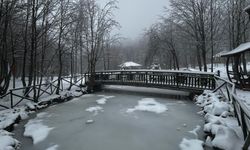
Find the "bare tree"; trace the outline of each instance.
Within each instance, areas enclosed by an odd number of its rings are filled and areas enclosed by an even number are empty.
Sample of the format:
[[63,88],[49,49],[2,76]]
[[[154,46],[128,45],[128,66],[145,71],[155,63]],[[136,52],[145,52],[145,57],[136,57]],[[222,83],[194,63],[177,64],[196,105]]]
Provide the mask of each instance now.
[[85,38],[87,46],[86,47],[86,51],[88,58],[88,70],[90,74],[89,90],[92,91],[94,90],[95,81],[94,78],[95,74],[96,64],[100,55],[101,55],[102,46],[102,41],[103,41],[106,34],[109,34],[112,28],[117,25],[117,23],[112,17],[112,11],[117,8],[116,7],[116,1],[111,1],[109,2],[102,8],[97,4],[95,0],[86,0],[86,7],[85,12],[87,15],[88,23],[87,27],[85,31]]

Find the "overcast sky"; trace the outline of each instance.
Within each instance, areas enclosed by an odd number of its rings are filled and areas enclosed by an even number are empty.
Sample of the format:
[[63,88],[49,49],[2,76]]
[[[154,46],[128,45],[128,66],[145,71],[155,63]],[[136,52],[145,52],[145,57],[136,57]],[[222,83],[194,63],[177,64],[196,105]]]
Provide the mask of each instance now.
[[[147,28],[152,24],[156,22],[159,17],[163,12],[163,7],[169,5],[169,0],[118,0],[118,5],[119,9],[114,12],[114,14],[116,18],[115,19],[120,23],[121,27],[120,31],[118,31],[121,35],[123,37],[128,38],[132,40],[135,39],[143,34],[145,28]],[[103,4],[104,3],[108,1],[109,0],[99,0],[99,2]]]

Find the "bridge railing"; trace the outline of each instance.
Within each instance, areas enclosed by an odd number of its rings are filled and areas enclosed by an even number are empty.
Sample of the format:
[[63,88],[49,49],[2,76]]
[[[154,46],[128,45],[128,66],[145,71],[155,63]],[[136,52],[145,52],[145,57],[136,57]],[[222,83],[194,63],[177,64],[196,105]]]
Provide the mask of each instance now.
[[[202,91],[208,89],[206,90],[211,90],[215,89],[215,85],[214,74],[212,73],[197,72],[179,71],[173,71],[153,70],[114,70],[110,71],[103,71],[95,72],[95,80],[104,84],[116,84],[121,85],[144,86],[151,87],[172,88],[176,88],[181,89]],[[85,73],[86,78],[87,83],[90,77],[90,74],[86,73],[86,75]]]
[[231,82],[220,77],[216,76],[216,78],[215,76],[217,88],[212,92],[215,92],[219,90],[232,104],[234,108],[234,112],[235,116],[237,119],[240,126],[241,126],[245,142],[243,146],[243,150],[247,150],[250,144],[250,110],[237,95],[237,90],[236,92],[235,84]]

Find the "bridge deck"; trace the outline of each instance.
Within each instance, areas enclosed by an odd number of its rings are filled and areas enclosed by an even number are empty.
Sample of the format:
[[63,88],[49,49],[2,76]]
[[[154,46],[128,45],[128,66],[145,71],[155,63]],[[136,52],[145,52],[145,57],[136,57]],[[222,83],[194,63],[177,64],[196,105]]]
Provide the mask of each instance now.
[[[127,85],[134,86],[153,87],[160,88],[175,89],[189,91],[200,92],[204,90],[211,90],[215,89],[215,83],[214,74],[210,73],[198,72],[176,71],[149,70],[113,70],[111,71],[102,71],[96,72],[94,76],[95,80],[95,81],[100,82],[103,84],[116,85]],[[86,78],[86,82],[88,82],[90,78],[90,74],[85,74]]]

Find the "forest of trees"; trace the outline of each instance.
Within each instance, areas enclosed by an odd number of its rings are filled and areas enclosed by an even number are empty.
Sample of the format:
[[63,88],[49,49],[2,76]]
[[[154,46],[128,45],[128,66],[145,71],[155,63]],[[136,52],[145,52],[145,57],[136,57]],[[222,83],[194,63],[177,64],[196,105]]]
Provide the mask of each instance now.
[[[113,10],[116,9],[116,1],[110,1],[102,7],[94,0],[1,0],[0,3],[0,85],[0,96],[6,93],[11,83],[15,89],[15,78],[20,77],[22,82],[22,86],[28,89],[42,82],[46,78],[55,76],[58,77],[57,88],[56,93],[59,93],[60,79],[63,75],[71,75],[82,74],[87,71],[94,72],[96,64],[103,50],[111,44],[111,30],[119,24],[113,18]],[[12,77],[13,83],[10,82]]]
[[249,15],[243,10],[250,4],[250,0],[170,0],[170,6],[166,7],[159,20],[146,30],[145,35],[135,41],[124,43],[119,43],[119,38],[112,33],[113,29],[119,27],[119,23],[114,18],[113,12],[117,7],[117,1],[109,1],[103,6],[99,5],[97,0],[0,0],[0,95],[5,94],[11,84],[15,87],[15,78],[20,77],[23,87],[27,87],[26,91],[33,86],[41,83],[51,77],[58,77],[57,86],[57,93],[59,93],[59,89],[61,82],[60,78],[65,75],[69,75],[73,76],[87,72],[93,74],[98,69],[117,69],[117,66],[125,61],[134,61],[143,64],[146,69],[153,63],[159,63],[162,69],[178,69],[186,67],[197,67],[201,70],[206,71],[213,71],[214,58],[212,57],[217,53],[223,51],[228,51],[249,40]]
[[212,57],[218,52],[231,50],[243,43],[249,40],[249,15],[243,10],[249,5],[250,1],[248,0],[170,0],[170,7],[166,8],[164,14],[159,21],[150,27],[147,32],[146,37],[148,41],[148,50],[145,59],[145,66],[157,61],[166,69],[178,69],[181,67],[194,67],[198,66],[199,70],[208,71],[213,71],[214,58]]

